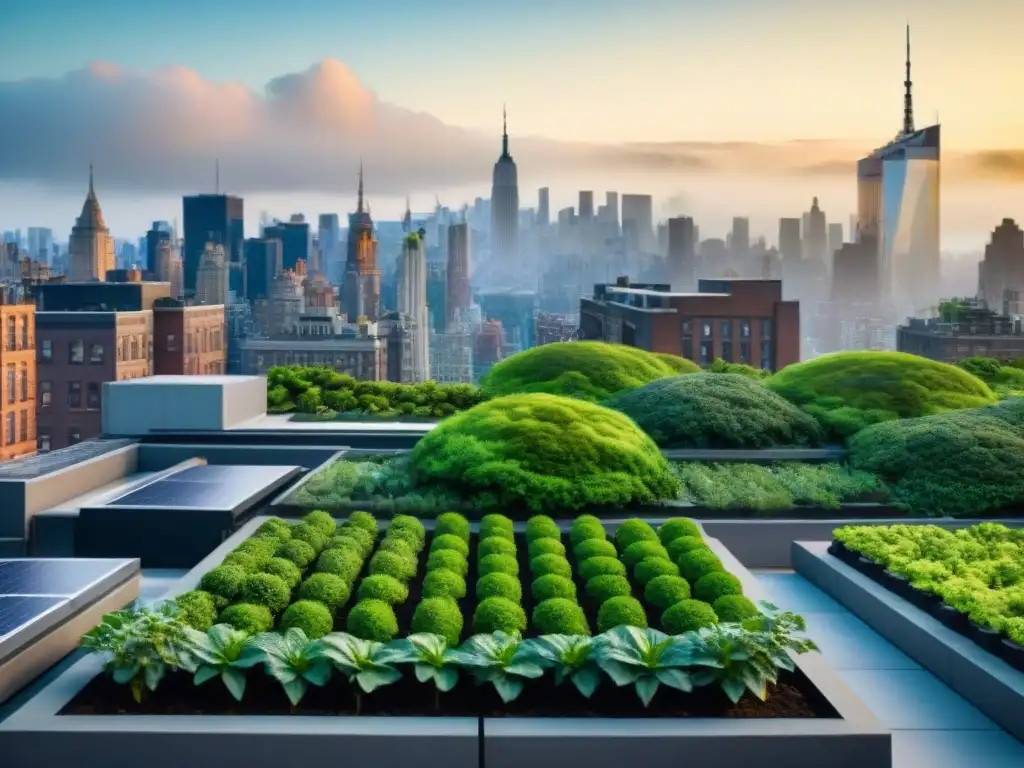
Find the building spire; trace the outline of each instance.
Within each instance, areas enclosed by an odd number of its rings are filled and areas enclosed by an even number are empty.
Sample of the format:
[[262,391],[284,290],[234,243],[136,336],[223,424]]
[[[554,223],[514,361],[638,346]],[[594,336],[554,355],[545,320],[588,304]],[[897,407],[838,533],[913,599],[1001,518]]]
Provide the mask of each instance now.
[[507,123],[507,112],[506,107],[503,103],[503,129],[502,152],[502,157],[505,158],[509,157]]
[[913,100],[912,91],[911,68],[910,27],[908,22],[906,29],[906,75],[904,84],[905,88],[904,107],[904,115],[903,132],[905,136],[915,132],[913,112]]
[[360,160],[358,186],[357,205],[357,212],[360,213],[364,212],[364,183],[363,162],[361,157]]
[[89,180],[88,197],[95,198],[94,185],[94,180],[93,165],[90,161],[89,168]]

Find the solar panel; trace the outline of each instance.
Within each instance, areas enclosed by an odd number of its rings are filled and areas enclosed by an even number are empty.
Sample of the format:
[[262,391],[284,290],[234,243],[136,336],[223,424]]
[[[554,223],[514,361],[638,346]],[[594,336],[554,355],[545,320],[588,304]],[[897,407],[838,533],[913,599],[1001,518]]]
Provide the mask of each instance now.
[[113,500],[104,506],[113,507],[150,507],[192,509],[232,509],[255,494],[297,471],[298,467],[282,466],[202,465],[188,468],[139,488]]
[[48,611],[70,601],[64,598],[29,596],[0,596],[0,639],[9,636],[28,623],[40,617]]
[[0,560],[0,595],[39,595],[65,597],[72,597],[110,572],[110,563],[102,561],[68,560],[26,560]]

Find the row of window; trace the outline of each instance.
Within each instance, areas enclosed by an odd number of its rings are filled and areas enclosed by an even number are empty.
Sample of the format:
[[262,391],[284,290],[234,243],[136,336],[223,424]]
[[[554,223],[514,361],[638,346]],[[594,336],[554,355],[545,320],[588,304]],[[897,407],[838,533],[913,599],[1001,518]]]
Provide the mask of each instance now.
[[[30,342],[31,324],[27,314],[23,314],[16,318],[10,314],[7,319],[7,336],[5,342],[5,350],[10,351],[20,349],[30,349]],[[19,326],[21,341],[20,345],[18,344]]]
[[18,366],[12,364],[8,364],[6,370],[6,399],[8,404],[14,404],[20,398],[21,403],[29,400],[29,373],[27,365],[23,363],[20,367],[20,379]]
[[4,436],[5,440],[4,445],[9,446],[19,442],[24,442],[30,439],[29,428],[31,423],[29,410],[23,409],[18,413],[11,411],[5,415]]
[[[706,319],[698,322],[698,328],[701,339],[711,339],[715,338],[730,339],[734,337],[733,330],[734,324],[738,324],[738,337],[742,339],[749,339],[751,335],[752,319],[726,319],[716,320]],[[767,340],[773,338],[773,320],[769,318],[760,318],[760,340]],[[685,338],[694,336],[694,320],[690,318],[682,318],[682,336]]]
[[[101,384],[97,382],[87,382],[85,389],[84,409],[89,410],[99,410],[101,406]],[[67,386],[67,408],[72,409],[83,409],[83,386],[81,381],[68,381]],[[53,385],[51,381],[41,379],[38,383],[38,404],[41,409],[53,405]]]
[[[147,340],[145,334],[134,334],[120,337],[116,353],[118,361],[131,361],[152,358],[152,340]],[[94,342],[87,345],[83,340],[79,339],[68,343],[68,363],[77,365],[86,364],[104,364],[106,357],[106,351],[103,344]],[[54,358],[54,348],[53,341],[49,339],[43,339],[39,344],[38,359],[40,363],[51,363]]]
[[[762,369],[773,370],[774,366],[772,342],[768,341],[760,342],[759,359],[756,364],[751,357],[751,342],[740,342],[736,348],[732,341],[723,340],[721,344],[721,359],[726,362],[753,365]],[[715,361],[714,344],[710,341],[701,341],[698,346],[696,355],[694,355],[692,339],[683,339],[682,356],[695,361],[702,365],[709,365]],[[738,359],[736,354],[738,349]]]
[[[37,435],[37,450],[40,452],[46,452],[51,450],[52,441],[49,431],[41,429]],[[67,433],[67,445],[74,445],[82,441],[81,430],[79,427],[69,427]]]

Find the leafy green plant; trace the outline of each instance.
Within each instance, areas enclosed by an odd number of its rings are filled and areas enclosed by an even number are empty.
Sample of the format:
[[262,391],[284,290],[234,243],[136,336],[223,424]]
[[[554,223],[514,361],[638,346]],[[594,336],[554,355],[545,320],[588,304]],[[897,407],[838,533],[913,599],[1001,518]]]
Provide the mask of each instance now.
[[690,676],[684,669],[688,662],[687,645],[683,640],[669,636],[659,631],[628,626],[620,626],[606,632],[595,640],[597,651],[596,662],[618,687],[632,686],[645,707],[649,705],[660,686],[665,685],[684,692],[692,691],[693,685]]
[[220,677],[226,688],[236,701],[242,700],[246,686],[246,678],[243,671],[265,662],[264,652],[250,641],[252,636],[248,633],[226,624],[219,624],[212,627],[206,632],[190,630],[188,634],[190,645],[189,650],[197,662],[194,678],[195,685],[200,685],[216,677]]
[[538,678],[543,675],[543,668],[530,658],[519,636],[497,631],[491,634],[478,634],[468,639],[455,652],[458,665],[471,670],[478,685],[490,683],[505,704],[513,701],[523,692],[525,680]]
[[591,637],[580,635],[545,635],[524,642],[524,657],[543,669],[554,669],[556,685],[560,685],[568,679],[584,697],[590,699],[601,681],[601,670],[597,663],[594,641]]
[[333,672],[332,660],[325,653],[326,648],[323,639],[310,641],[300,628],[291,628],[282,633],[262,633],[251,638],[249,642],[258,649],[268,674],[280,684],[293,707],[298,706],[311,684],[321,688],[328,682]]
[[435,711],[440,710],[440,694],[452,690],[458,682],[460,657],[443,636],[429,633],[416,633],[393,643],[388,647],[385,657],[389,664],[413,664],[415,677],[421,683],[433,682],[435,688]]
[[361,711],[363,694],[369,694],[381,687],[392,684],[401,678],[401,673],[394,667],[388,649],[384,644],[370,640],[366,640],[344,633],[334,633],[324,637],[321,642],[323,647],[322,653],[354,686],[357,716]]

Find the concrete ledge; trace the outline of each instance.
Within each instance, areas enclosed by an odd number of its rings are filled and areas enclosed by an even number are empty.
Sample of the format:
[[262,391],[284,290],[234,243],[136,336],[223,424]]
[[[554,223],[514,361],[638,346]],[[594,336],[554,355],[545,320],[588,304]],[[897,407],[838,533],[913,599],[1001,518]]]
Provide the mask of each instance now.
[[1024,740],[1024,674],[886,588],[829,554],[827,542],[793,542],[793,561],[796,571],[842,604],[890,642],[944,682],[1016,738]]

